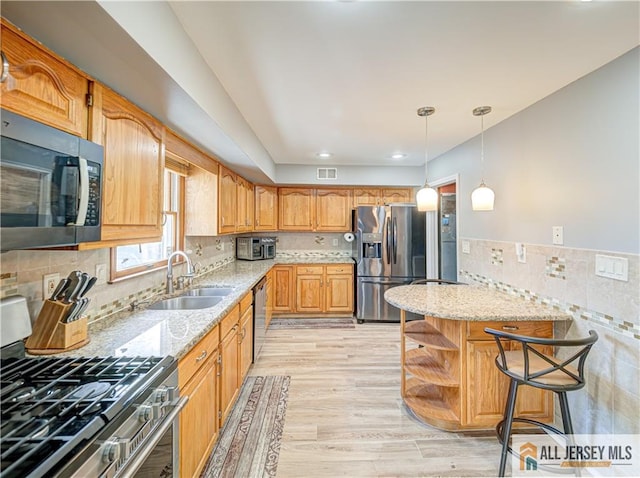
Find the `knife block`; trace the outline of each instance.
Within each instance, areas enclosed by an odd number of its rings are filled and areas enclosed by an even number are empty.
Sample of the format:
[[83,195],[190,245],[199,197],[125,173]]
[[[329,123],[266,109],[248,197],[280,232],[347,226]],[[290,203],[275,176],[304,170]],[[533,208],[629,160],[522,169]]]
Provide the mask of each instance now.
[[67,323],[62,321],[73,305],[50,300],[46,300],[35,322],[32,335],[26,340],[25,345],[28,353],[35,355],[49,355],[79,348],[89,343],[88,332],[88,322],[86,316],[82,317],[77,320]]

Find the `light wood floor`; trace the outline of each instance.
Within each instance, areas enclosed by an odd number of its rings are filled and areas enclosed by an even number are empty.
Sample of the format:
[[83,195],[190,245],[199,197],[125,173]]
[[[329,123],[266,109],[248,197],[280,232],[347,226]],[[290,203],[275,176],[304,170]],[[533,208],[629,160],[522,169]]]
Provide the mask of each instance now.
[[496,476],[501,449],[494,435],[470,436],[440,431],[418,422],[403,405],[399,393],[400,371],[399,324],[364,324],[352,329],[292,330],[269,330],[259,359],[252,367],[250,375],[291,375],[289,399],[277,473],[277,478],[298,477],[375,477]]

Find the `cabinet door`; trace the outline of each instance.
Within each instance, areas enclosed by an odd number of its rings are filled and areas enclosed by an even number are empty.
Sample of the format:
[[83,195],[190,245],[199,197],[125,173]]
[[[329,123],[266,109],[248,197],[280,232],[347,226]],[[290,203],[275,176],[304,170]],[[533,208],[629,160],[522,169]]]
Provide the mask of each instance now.
[[45,50],[36,42],[2,20],[0,35],[1,49],[9,64],[8,76],[0,85],[3,108],[81,137],[87,138],[88,109],[86,105],[86,96],[88,92],[88,79],[77,70],[64,61]]
[[245,376],[246,376],[253,361],[253,307],[249,307],[242,316],[240,320],[239,340],[240,344],[240,376],[239,381],[241,384]]
[[239,356],[238,333],[238,326],[236,323],[232,328],[222,339],[220,343],[220,355],[221,359],[220,366],[220,373],[221,377],[220,384],[220,421],[219,426],[221,427],[232,408],[239,388]]
[[247,186],[245,191],[246,195],[247,208],[246,213],[246,219],[247,231],[253,231],[255,227],[254,222],[255,222],[254,217],[255,206],[254,204],[255,200],[254,191],[254,185],[248,182],[247,181]]
[[324,300],[323,275],[296,275],[296,311],[302,313],[319,313],[323,312],[324,306]]
[[273,315],[274,291],[274,281],[273,276],[274,272],[272,268],[267,274],[267,285],[266,283],[267,290],[266,311],[265,324],[265,328],[268,329],[270,323]]
[[278,231],[278,203],[277,188],[275,187],[256,185],[255,188],[255,224],[254,229],[257,231]]
[[395,189],[392,188],[388,189],[382,189],[382,204],[414,202],[414,198],[412,196],[412,192],[410,188],[397,188]]
[[153,118],[109,89],[94,83],[93,93],[94,103],[91,114],[91,140],[104,146],[104,186],[102,204],[102,241],[127,241],[160,239],[162,232],[162,188],[164,161],[163,126]]
[[312,231],[315,223],[315,211],[314,190],[303,188],[278,188],[279,215],[279,230],[308,231]]
[[288,313],[294,311],[295,295],[294,266],[277,266],[272,269],[273,273],[272,311],[275,313]]
[[351,191],[344,189],[316,189],[316,231],[332,231],[336,232],[351,231]]
[[[495,366],[495,358],[499,352],[494,341],[467,341],[467,384],[484,384],[480,387],[467,387],[467,425],[494,427],[503,417],[509,386],[509,379]],[[519,386],[516,404],[516,415],[543,421],[549,421],[552,417],[552,399],[551,392],[527,386]],[[516,344],[507,341],[504,348],[515,350]],[[552,353],[551,349],[544,349],[543,353]]]
[[248,230],[248,226],[247,209],[248,211],[247,196],[248,182],[243,178],[237,175],[236,180],[236,193],[237,197],[236,212],[236,232],[245,232]]
[[467,341],[467,384],[482,384],[482,386],[471,386],[466,388],[466,424],[476,426],[486,426],[487,428],[495,426],[502,418],[509,386],[509,381],[505,375],[499,371],[495,364],[495,358],[498,351],[494,341]]
[[233,172],[220,165],[219,179],[218,220],[218,230],[219,234],[232,233],[236,232],[236,213],[237,203],[236,176]]
[[190,174],[186,177],[185,210],[185,235],[190,236],[217,236],[218,218],[218,175],[200,168],[191,168]]
[[370,205],[377,205],[381,204],[381,193],[379,189],[370,188],[366,189],[355,188],[353,191],[353,207],[363,206]]
[[216,353],[205,364],[202,368],[181,391],[181,395],[189,396],[189,400],[181,412],[179,424],[180,446],[179,460],[180,466],[180,476],[199,476],[213,448],[218,433],[217,372],[217,365]]
[[349,313],[353,312],[354,293],[353,275],[327,275],[325,282],[325,311],[329,313],[338,312],[344,312]]

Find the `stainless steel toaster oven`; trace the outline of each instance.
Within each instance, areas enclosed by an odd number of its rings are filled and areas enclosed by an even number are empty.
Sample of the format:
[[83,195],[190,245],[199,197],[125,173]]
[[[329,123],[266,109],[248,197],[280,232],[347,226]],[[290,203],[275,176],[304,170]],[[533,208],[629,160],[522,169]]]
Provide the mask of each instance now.
[[243,260],[251,260],[274,259],[276,254],[276,237],[238,237],[236,240],[236,258]]

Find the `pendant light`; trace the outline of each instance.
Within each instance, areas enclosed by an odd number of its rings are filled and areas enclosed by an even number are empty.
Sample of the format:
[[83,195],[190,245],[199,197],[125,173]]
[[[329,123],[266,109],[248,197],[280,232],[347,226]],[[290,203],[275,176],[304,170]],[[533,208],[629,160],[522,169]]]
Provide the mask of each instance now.
[[481,106],[473,109],[473,115],[482,117],[481,118],[481,184],[471,193],[472,206],[472,210],[477,211],[492,211],[494,207],[495,192],[491,189],[484,184],[484,126],[483,122],[484,116],[492,111],[491,106]]
[[417,115],[425,117],[425,185],[416,193],[417,210],[424,212],[437,210],[438,196],[437,191],[428,185],[428,116],[432,115],[435,111],[436,108],[429,106],[418,108]]

